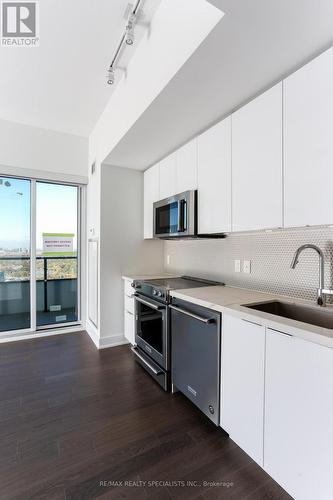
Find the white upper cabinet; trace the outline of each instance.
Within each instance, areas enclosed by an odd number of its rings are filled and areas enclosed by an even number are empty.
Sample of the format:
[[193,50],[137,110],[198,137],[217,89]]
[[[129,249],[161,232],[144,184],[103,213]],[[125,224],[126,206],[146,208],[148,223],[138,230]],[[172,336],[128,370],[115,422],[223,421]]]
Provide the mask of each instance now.
[[232,115],[232,231],[242,231],[279,227],[283,226],[282,213],[282,193],[283,189],[282,180],[282,82],[275,86],[240,109]]
[[332,137],[333,119],[333,50],[332,48],[289,77],[284,82],[284,140],[285,162],[285,227],[327,224],[333,223],[332,202],[333,168],[333,142]]
[[197,189],[197,138],[189,142],[182,147],[177,151],[177,164],[176,187],[175,194],[190,190],[194,190]]
[[167,198],[176,194],[177,167],[177,151],[162,160],[160,163],[159,199]]
[[159,199],[159,163],[144,172],[144,238],[147,239],[153,238],[153,203]]
[[228,117],[198,137],[198,230],[199,234],[230,232],[231,228],[231,118]]
[[259,464],[263,466],[264,400],[265,336],[265,327],[242,320],[225,314],[223,318],[221,393],[221,426],[229,433],[231,438]]
[[265,424],[265,438],[264,468],[294,499],[309,500],[331,500],[333,496],[333,390],[333,349],[321,346],[267,329],[266,338]]

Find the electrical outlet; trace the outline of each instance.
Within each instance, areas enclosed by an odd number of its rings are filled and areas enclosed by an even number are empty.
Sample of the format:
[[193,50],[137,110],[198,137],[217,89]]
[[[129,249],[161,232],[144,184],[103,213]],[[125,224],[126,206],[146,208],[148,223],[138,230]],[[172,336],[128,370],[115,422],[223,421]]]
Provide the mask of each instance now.
[[170,256],[171,255],[167,255],[166,259],[167,263],[167,265],[170,265],[170,259],[171,261]]
[[239,260],[234,260],[234,271],[238,273],[241,272],[241,261]]
[[243,263],[243,272],[249,274],[251,273],[251,261],[249,260],[244,260]]

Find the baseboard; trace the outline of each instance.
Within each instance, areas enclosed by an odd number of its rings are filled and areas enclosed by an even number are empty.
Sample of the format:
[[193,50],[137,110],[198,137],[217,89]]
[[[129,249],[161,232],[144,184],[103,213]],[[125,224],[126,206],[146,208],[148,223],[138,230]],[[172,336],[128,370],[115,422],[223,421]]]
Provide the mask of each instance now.
[[86,330],[91,339],[95,345],[98,350],[99,348],[99,342],[100,338],[98,334],[98,332],[95,326],[88,320],[86,322]]
[[96,328],[89,320],[86,323],[86,330],[91,339],[95,345],[97,349],[103,349],[117,346],[127,344],[129,343],[123,334],[114,335],[105,337],[100,337]]
[[119,334],[121,335],[116,335],[105,337],[100,338],[99,341],[99,349],[103,349],[122,345],[127,344],[129,343],[125,337],[123,336],[125,335]]

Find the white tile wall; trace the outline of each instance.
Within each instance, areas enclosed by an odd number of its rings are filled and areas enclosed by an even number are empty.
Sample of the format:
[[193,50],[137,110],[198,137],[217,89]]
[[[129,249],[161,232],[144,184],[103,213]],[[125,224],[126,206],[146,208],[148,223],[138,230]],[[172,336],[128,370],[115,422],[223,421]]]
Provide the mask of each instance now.
[[[295,271],[289,267],[295,250],[304,243],[312,243],[317,245],[323,250],[325,257],[325,287],[332,287],[333,261],[333,228],[323,227],[290,230],[281,230],[268,233],[261,232],[232,234],[223,240],[197,240],[165,241],[165,267],[167,271],[224,281],[226,284],[254,289],[262,291],[315,300],[318,286],[318,255],[312,250],[307,250],[301,255],[299,263]],[[247,260],[251,260],[251,274],[239,273],[234,272],[234,259]],[[170,264],[166,263],[169,255]]]

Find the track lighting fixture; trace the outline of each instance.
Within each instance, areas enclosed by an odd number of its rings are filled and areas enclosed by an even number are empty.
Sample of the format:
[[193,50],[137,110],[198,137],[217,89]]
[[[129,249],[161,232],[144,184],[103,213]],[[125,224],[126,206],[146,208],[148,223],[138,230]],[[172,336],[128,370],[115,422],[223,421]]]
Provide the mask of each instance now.
[[126,44],[129,45],[133,45],[134,41],[134,31],[135,15],[132,13],[129,18],[128,21],[128,23],[126,27]]
[[122,48],[124,44],[131,46],[134,44],[135,40],[134,28],[137,21],[138,14],[140,5],[143,0],[137,0],[135,7],[129,4],[129,8],[131,8],[130,12],[125,29],[125,31],[121,39],[111,63],[107,72],[107,82],[109,85],[113,85],[115,81],[115,74],[116,64],[120,55]]
[[111,64],[108,70],[107,75],[107,82],[109,85],[113,85],[115,80],[115,74],[114,69]]

